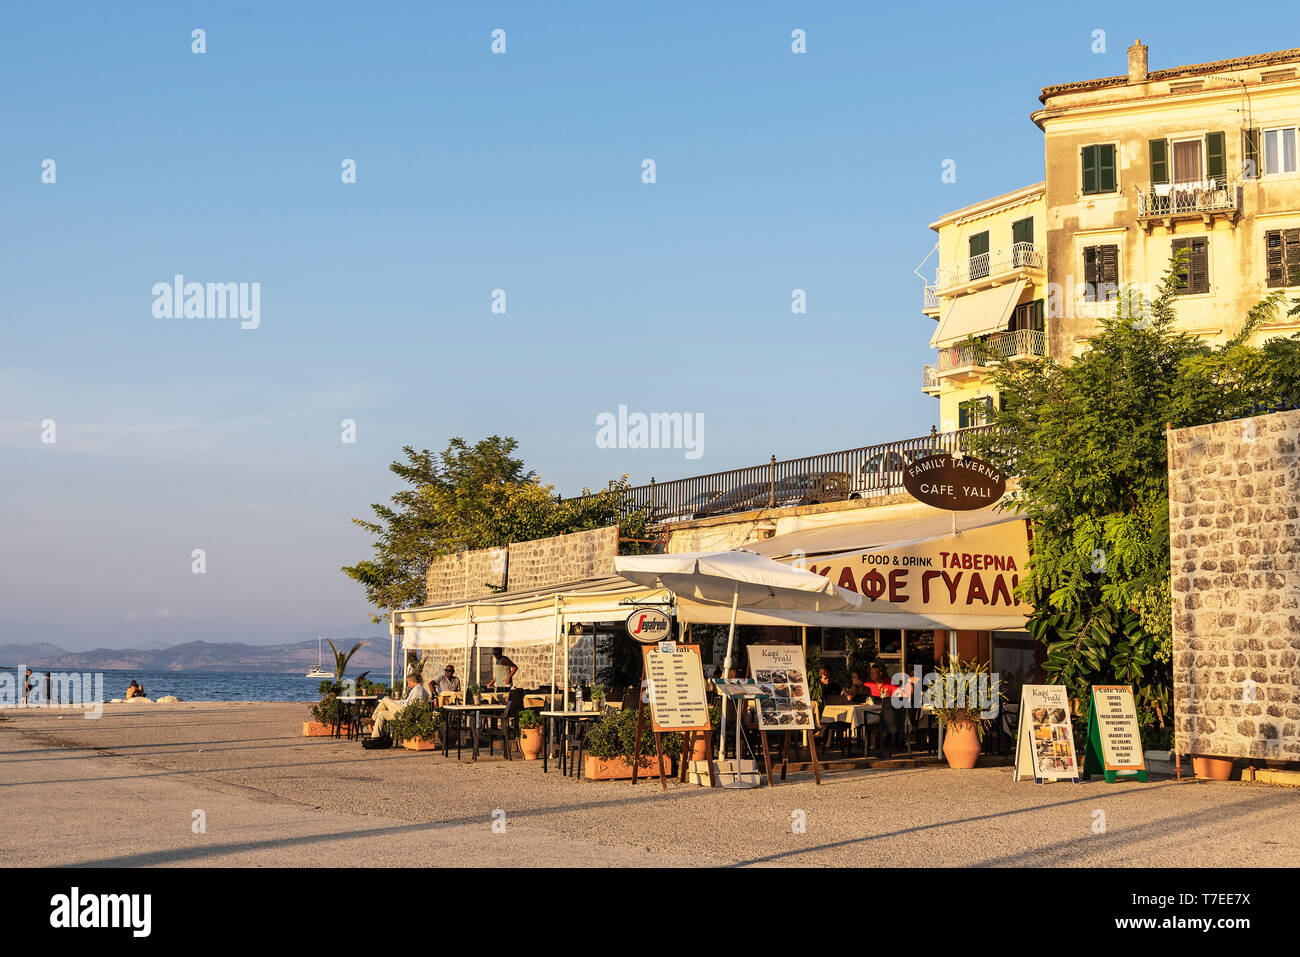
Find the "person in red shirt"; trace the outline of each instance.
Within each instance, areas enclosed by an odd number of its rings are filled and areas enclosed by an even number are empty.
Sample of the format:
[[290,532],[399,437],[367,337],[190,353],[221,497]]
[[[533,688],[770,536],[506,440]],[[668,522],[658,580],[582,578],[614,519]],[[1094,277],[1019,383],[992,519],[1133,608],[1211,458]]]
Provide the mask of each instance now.
[[900,687],[889,682],[882,666],[877,663],[870,666],[870,679],[864,683],[874,698],[886,698],[890,696]]

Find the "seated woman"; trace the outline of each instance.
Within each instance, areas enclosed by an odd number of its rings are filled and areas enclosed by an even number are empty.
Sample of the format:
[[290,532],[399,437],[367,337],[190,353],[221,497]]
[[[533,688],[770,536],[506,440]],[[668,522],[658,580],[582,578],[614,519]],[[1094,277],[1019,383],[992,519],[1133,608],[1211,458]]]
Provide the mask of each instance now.
[[851,674],[851,682],[848,688],[844,689],[844,694],[849,704],[861,704],[866,702],[873,694],[865,684],[861,670],[853,670]]
[[142,686],[138,684],[135,680],[132,680],[128,687],[126,694],[126,699],[129,700],[137,697],[142,698],[147,697],[146,693]]

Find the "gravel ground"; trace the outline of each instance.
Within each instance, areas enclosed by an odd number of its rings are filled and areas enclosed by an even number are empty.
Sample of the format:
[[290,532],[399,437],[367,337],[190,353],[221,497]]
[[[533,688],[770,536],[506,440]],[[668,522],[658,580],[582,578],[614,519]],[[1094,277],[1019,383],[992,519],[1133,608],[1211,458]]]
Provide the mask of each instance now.
[[[5,814],[0,853],[10,865],[357,865],[427,864],[616,866],[641,865],[972,866],[1292,866],[1300,856],[1300,790],[1238,783],[1156,781],[1146,784],[1014,784],[1007,766],[955,771],[942,767],[845,771],[825,775],[820,788],[805,774],[770,789],[714,790],[679,784],[580,781],[542,772],[541,763],[482,758],[478,763],[400,749],[365,753],[357,743],[300,736],[305,705],[279,703],[186,703],[174,705],[108,705],[98,721],[60,712],[8,712],[0,723],[0,794]],[[493,833],[493,815],[504,811],[505,833]],[[204,812],[206,831],[195,834],[195,810]]]

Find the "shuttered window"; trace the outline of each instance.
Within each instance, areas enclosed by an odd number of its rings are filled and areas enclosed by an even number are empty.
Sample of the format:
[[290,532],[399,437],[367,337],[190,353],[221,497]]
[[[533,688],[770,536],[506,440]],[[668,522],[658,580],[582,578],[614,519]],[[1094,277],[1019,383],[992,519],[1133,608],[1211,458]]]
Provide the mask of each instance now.
[[1026,243],[1031,244],[1034,242],[1034,225],[1032,216],[1024,219],[1016,221],[1012,223],[1012,244]]
[[989,234],[987,230],[969,237],[969,278],[976,279],[989,275]]
[[1243,145],[1243,178],[1249,181],[1258,179],[1262,172],[1260,165],[1260,129],[1247,129],[1242,131]]
[[1208,271],[1208,240],[1204,236],[1185,239],[1175,239],[1172,243],[1172,251],[1176,254],[1181,250],[1187,250],[1186,258],[1178,274],[1178,295],[1203,294],[1209,292]]
[[1300,286],[1300,228],[1266,231],[1266,251],[1267,285],[1271,288]]
[[1150,169],[1151,183],[1156,184],[1164,184],[1169,183],[1168,141],[1163,139],[1149,141]]
[[1115,244],[1084,247],[1084,263],[1085,301],[1092,302],[1105,301],[1118,297],[1118,248]]
[[1114,192],[1116,188],[1115,144],[1101,144],[1082,147],[1082,191],[1085,195]]
[[1041,298],[1030,302],[1017,305],[1014,310],[1009,325],[1009,331],[1020,331],[1025,330],[1041,332],[1043,328],[1044,303]]
[[1225,134],[1221,132],[1213,132],[1206,135],[1206,177],[1222,180],[1226,174]]
[[983,397],[959,403],[958,409],[959,413],[959,428],[966,428],[985,424],[988,420],[988,414],[992,407],[992,397]]

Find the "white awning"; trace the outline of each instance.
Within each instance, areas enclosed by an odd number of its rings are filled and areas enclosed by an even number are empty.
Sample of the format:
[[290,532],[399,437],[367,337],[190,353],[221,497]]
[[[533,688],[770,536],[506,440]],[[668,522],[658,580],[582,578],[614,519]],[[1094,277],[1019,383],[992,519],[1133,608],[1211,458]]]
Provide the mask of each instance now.
[[1026,281],[1021,279],[1008,284],[949,299],[943,308],[937,328],[930,342],[931,348],[948,346],[974,336],[984,335],[1004,330],[1024,288]]
[[464,647],[467,642],[467,627],[462,615],[461,621],[441,624],[408,624],[403,627],[403,647],[413,650],[426,650],[451,647]]

